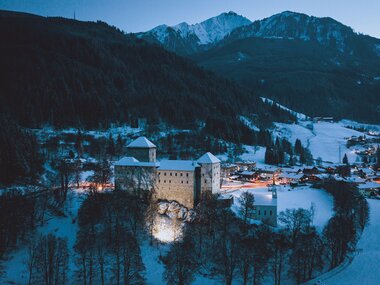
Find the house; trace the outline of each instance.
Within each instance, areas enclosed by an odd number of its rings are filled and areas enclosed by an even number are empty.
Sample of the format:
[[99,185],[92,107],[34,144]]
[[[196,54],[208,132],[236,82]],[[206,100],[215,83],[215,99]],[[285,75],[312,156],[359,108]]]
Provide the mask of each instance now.
[[376,195],[380,194],[380,183],[375,182],[371,181],[372,182],[368,182],[357,185],[358,190],[365,196],[378,196]]
[[227,178],[234,174],[238,169],[238,166],[235,164],[233,164],[225,163],[221,165],[221,167],[222,177]]
[[242,180],[250,181],[254,180],[257,176],[256,172],[252,171],[246,171],[248,170],[240,172],[239,173],[239,179]]
[[141,137],[127,145],[127,152],[128,156],[121,159],[115,163],[115,190],[119,190],[130,191],[132,195],[137,195],[143,197],[148,195],[150,191],[154,190],[154,197],[159,200],[177,201],[179,203],[188,208],[193,208],[198,202],[203,192],[209,191],[215,194],[220,192],[220,177],[221,173],[220,160],[210,153],[206,153],[197,160],[168,160],[156,161],[156,153],[157,147],[145,137]]
[[252,161],[242,161],[234,163],[237,165],[239,171],[252,170],[256,167],[256,162]]
[[312,175],[321,174],[321,170],[319,168],[315,167],[311,168],[305,168],[303,169],[303,173],[306,175]]
[[284,172],[286,173],[281,173],[278,178],[280,179],[280,183],[283,184],[298,183],[300,179],[304,176],[302,173],[294,173]]

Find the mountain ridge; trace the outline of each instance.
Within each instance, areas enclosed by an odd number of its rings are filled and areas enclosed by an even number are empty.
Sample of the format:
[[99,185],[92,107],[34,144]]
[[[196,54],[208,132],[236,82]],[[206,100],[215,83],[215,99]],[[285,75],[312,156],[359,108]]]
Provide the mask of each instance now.
[[174,41],[170,37],[162,46],[192,59],[201,66],[229,79],[234,80],[259,96],[269,98],[298,111],[315,116],[331,116],[380,123],[380,99],[377,95],[380,89],[380,39],[357,33],[351,28],[329,17],[316,17],[292,11],[285,11],[234,29],[222,39],[207,45],[200,46],[195,44],[184,47],[179,45],[178,34]]
[[239,115],[255,115],[259,124],[270,124],[274,117],[290,120],[291,116],[280,111],[272,114],[272,108],[264,105],[253,93],[231,81],[201,68],[189,59],[181,57],[162,48],[137,38],[133,35],[127,35],[103,22],[84,22],[62,18],[50,18],[21,13],[0,11],[0,36],[3,40],[0,47],[0,111],[24,127],[36,128],[48,125],[58,128],[70,127],[83,128],[106,128],[113,124],[126,124],[136,127],[139,121],[145,121],[149,127],[159,129],[160,125],[195,130],[204,129],[210,134],[218,133],[221,138],[239,140],[250,131],[240,123]]
[[194,24],[190,24],[183,22],[173,26],[169,26],[164,24],[156,27],[146,32],[137,33],[138,37],[154,43],[162,45],[167,49],[175,52],[179,54],[189,54],[201,50],[206,46],[217,42],[221,40],[232,31],[236,28],[239,27],[250,24],[252,22],[244,17],[234,12],[230,11],[208,19],[199,23]]

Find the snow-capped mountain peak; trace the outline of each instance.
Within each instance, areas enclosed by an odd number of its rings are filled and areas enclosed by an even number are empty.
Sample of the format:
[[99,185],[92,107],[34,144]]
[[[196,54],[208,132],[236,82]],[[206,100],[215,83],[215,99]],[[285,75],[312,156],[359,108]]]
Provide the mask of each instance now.
[[209,19],[197,24],[192,25],[188,25],[186,30],[183,23],[174,27],[174,29],[178,29],[182,34],[182,29],[188,33],[192,33],[196,35],[199,39],[199,44],[208,44],[216,42],[221,40],[233,30],[238,27],[239,27],[251,24],[250,20],[233,12],[229,12],[227,13],[223,13],[218,16]]
[[224,13],[212,18],[206,20],[200,23],[190,24],[183,22],[174,26],[161,25],[145,33],[137,35],[143,38],[147,36],[153,37],[162,44],[165,44],[170,36],[172,36],[171,32],[175,31],[177,35],[176,41],[181,41],[191,40],[193,45],[195,40],[197,45],[205,45],[215,43],[221,40],[235,29],[239,27],[251,24],[252,22],[246,18],[231,11],[230,12]]

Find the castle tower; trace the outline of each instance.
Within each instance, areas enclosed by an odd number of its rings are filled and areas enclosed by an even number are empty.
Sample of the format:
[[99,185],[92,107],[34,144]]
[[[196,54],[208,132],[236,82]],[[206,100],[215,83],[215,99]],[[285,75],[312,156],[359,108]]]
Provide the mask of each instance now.
[[156,146],[145,137],[139,137],[128,145],[127,148],[127,154],[128,156],[136,158],[138,161],[143,162],[156,162]]
[[198,159],[197,162],[201,167],[200,183],[201,193],[206,191],[210,191],[214,194],[220,192],[220,180],[221,170],[220,163],[221,163],[219,159],[209,152],[208,152]]

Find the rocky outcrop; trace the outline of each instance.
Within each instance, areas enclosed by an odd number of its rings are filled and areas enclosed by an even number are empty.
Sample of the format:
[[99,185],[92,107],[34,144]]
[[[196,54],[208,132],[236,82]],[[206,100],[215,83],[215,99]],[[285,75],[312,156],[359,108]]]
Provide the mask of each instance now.
[[194,210],[190,210],[175,201],[159,201],[158,204],[158,214],[163,215],[165,215],[172,219],[176,218],[182,221],[186,222],[191,223],[195,220],[196,216],[196,214]]

